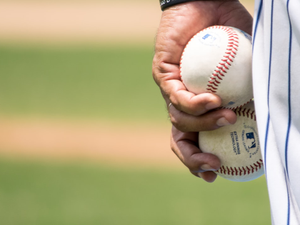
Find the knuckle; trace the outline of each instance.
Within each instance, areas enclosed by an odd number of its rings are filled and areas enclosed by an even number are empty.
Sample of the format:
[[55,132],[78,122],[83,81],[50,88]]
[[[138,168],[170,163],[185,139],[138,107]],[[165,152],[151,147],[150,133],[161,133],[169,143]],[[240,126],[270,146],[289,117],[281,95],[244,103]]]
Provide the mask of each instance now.
[[172,116],[170,113],[170,120],[173,126],[177,129],[183,132],[187,132],[189,131],[186,124],[178,117],[176,116]]
[[158,84],[160,83],[161,77],[164,72],[163,65],[163,63],[159,61],[159,60],[156,56],[153,58],[152,65],[152,76],[155,82]]
[[204,113],[205,112],[201,109],[200,111],[199,108],[196,106],[190,106],[189,110],[188,108],[188,113],[193,116],[199,116],[199,115]]
[[179,123],[178,119],[173,115],[174,114],[169,113],[170,122],[178,129]]

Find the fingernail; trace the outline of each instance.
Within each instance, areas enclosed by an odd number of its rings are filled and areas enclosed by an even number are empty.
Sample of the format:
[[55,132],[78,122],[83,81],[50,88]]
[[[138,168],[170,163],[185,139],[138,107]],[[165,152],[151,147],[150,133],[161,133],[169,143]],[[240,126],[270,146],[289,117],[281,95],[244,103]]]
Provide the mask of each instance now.
[[220,104],[219,104],[215,102],[211,102],[207,104],[206,104],[205,108],[208,110],[216,109],[216,108],[220,107]]
[[215,171],[218,169],[213,169],[210,165],[206,164],[205,164],[201,166],[201,169],[205,171]]
[[227,119],[223,117],[219,119],[218,119],[216,123],[216,124],[221,127],[224,126],[232,124],[230,123],[229,123]]

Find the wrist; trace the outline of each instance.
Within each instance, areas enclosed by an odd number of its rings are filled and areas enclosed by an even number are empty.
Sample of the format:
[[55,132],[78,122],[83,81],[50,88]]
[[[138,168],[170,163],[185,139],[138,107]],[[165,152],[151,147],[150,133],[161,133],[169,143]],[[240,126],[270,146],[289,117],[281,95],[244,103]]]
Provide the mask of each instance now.
[[197,1],[205,1],[210,2],[208,1],[219,2],[236,1],[240,1],[238,0],[160,0],[160,2],[161,10],[164,11],[165,9],[178,4],[190,2]]
[[161,8],[162,11],[171,6],[187,2],[195,1],[197,0],[160,0],[160,4]]

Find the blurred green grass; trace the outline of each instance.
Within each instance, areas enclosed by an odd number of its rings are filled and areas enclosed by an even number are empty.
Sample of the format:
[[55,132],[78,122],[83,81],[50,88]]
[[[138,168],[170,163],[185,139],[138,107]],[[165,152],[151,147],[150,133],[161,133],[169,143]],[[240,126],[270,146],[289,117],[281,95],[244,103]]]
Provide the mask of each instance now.
[[0,48],[0,115],[22,116],[79,117],[99,119],[100,118],[146,120],[144,119],[161,120],[166,119],[165,105],[158,89],[152,78],[151,65],[153,54],[153,47],[141,47],[127,46],[86,48],[82,47],[67,48],[33,47],[1,47]]
[[10,225],[32,225],[36,224],[43,225],[53,224],[62,225],[77,224],[96,225],[124,225],[141,224],[146,225],[187,224],[191,225],[195,224],[250,225],[263,225],[270,224],[269,208],[264,178],[260,178],[251,182],[243,183],[231,182],[220,178],[213,184],[206,183],[179,170],[159,170],[152,168],[130,167],[112,167],[104,164],[99,165],[80,163],[62,163],[26,161],[18,161],[6,159],[0,159],[0,210],[1,224]]

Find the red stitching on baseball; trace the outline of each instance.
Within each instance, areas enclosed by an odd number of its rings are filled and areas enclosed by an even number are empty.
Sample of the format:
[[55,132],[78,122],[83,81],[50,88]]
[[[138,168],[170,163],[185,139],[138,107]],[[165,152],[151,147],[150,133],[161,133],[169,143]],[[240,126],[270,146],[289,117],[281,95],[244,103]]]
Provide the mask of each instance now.
[[[226,51],[224,55],[217,66],[216,67],[210,78],[210,80],[207,85],[207,91],[209,92],[216,93],[218,87],[222,80],[219,75],[224,76],[225,76],[224,73],[227,73],[232,62],[235,57],[238,50],[239,42],[238,34],[231,28],[222,26],[216,26],[207,28],[208,29],[218,28],[226,32],[228,36],[228,42]],[[219,84],[212,87],[212,86],[210,81],[211,81],[215,84]]]
[[[242,116],[255,120],[253,121],[256,121],[256,115],[254,110],[246,108],[237,107],[233,109],[232,110],[237,114],[235,115]],[[250,102],[250,101],[246,103],[246,104]]]
[[[223,74],[214,74],[212,75],[218,78],[218,80],[222,80],[222,79],[221,76],[224,76]],[[220,75],[221,75],[220,77],[219,75]]]
[[213,77],[214,80],[209,81],[210,84],[215,85],[219,84],[221,82],[218,81],[214,78]]
[[[217,88],[212,86],[213,85],[209,85],[208,86],[211,90],[212,88],[214,92],[215,90],[216,92]],[[217,85],[216,84],[216,86],[217,86]]]
[[256,162],[251,165],[244,167],[233,167],[221,166],[219,170],[215,171],[221,174],[236,176],[239,176],[248,175],[255,172],[259,170],[263,167],[263,163],[262,159],[258,159],[260,160]]
[[211,83],[211,87],[214,88],[213,86],[214,86],[218,85],[214,83]]

